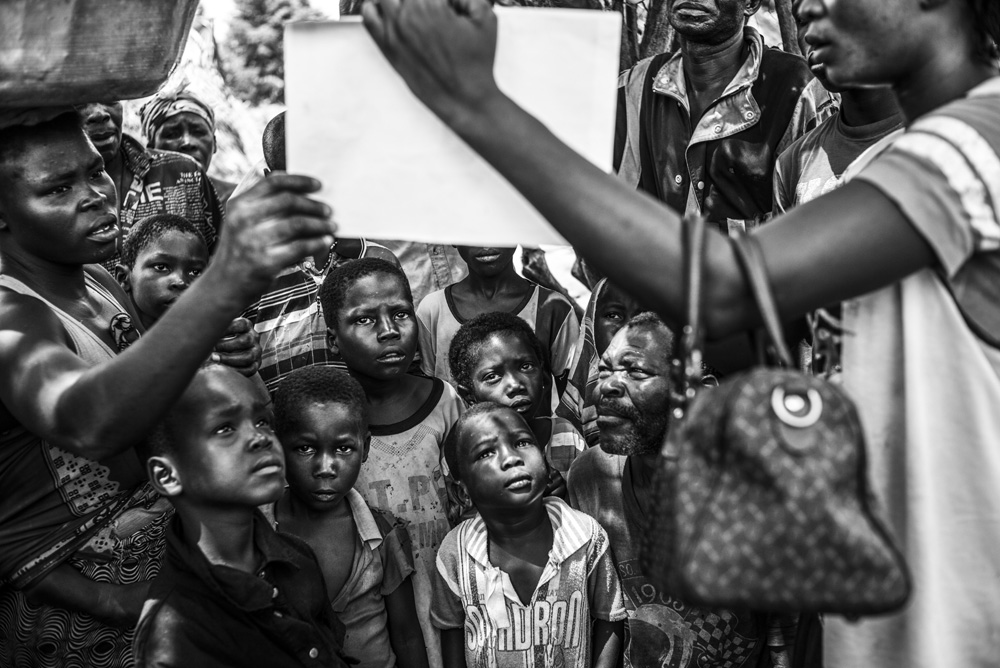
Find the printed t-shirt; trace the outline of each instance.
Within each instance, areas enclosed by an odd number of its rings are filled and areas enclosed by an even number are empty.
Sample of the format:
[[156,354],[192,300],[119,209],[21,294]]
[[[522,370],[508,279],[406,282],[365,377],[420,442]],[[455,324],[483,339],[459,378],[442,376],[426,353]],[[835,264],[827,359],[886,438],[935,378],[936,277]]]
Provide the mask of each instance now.
[[555,534],[549,558],[528,604],[522,603],[506,572],[492,565],[489,558],[487,528],[481,517],[467,520],[448,534],[438,554],[433,582],[434,596],[431,612],[433,624],[440,629],[464,629],[466,664],[469,668],[588,668],[591,664],[591,620],[619,621],[625,618],[621,589],[611,556],[606,533],[592,518],[571,508],[559,499],[550,497],[543,501]]
[[866,165],[848,170],[889,197],[935,252],[939,266],[919,271],[896,284],[844,304],[844,386],[857,405],[866,436],[870,478],[874,493],[907,560],[913,581],[912,599],[901,613],[851,622],[829,615],[824,626],[824,664],[829,668],[856,666],[926,668],[996,665],[1000,630],[1000,390],[1000,344],[1000,322],[1000,78],[992,78],[958,99],[917,119],[884,150],[861,157]]
[[[391,647],[387,624],[388,619],[384,598],[395,591],[414,571],[409,533],[389,512],[371,509],[357,491],[352,488],[346,497],[357,531],[354,537],[354,553],[350,575],[332,603],[333,610],[345,628],[343,651],[344,655],[358,661],[355,668],[391,668],[396,665],[396,658]],[[260,509],[276,531],[281,529],[275,517],[275,503]],[[344,536],[330,536],[330,540],[343,540]]]
[[443,480],[441,445],[464,408],[464,404],[452,386],[438,379],[433,379],[434,386],[426,402],[414,415],[402,422],[390,425],[370,425],[371,441],[368,460],[361,469],[355,488],[371,507],[388,511],[406,522],[412,542],[415,572],[413,578],[415,604],[427,647],[431,668],[441,668],[440,643],[437,631],[431,626],[429,614],[431,596],[430,579],[438,547],[450,528],[446,513],[446,494]]
[[[579,322],[572,305],[563,295],[539,286],[535,286],[513,312],[529,324],[541,342],[543,350],[549,357],[546,361],[557,380],[564,379],[569,369],[574,345],[579,335]],[[422,372],[453,383],[448,360],[451,341],[465,320],[458,315],[452,296],[453,287],[449,286],[443,290],[428,295],[417,309]]]
[[[622,587],[627,614],[624,659],[624,668],[659,668],[664,665],[679,668],[736,668],[756,666],[767,646],[768,620],[764,614],[719,609],[707,610],[688,605],[658,589],[640,570],[640,548],[646,523],[632,489],[626,457],[607,454],[597,446],[585,451],[574,463],[567,483],[571,506],[591,516],[607,531]],[[784,644],[783,640],[774,639],[776,644]]]

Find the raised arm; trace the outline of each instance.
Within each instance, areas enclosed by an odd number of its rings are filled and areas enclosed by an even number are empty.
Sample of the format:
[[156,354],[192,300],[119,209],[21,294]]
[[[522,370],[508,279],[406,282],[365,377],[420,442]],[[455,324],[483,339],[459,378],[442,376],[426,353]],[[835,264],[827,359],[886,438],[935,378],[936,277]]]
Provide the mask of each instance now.
[[[578,251],[613,281],[676,324],[683,316],[680,218],[661,203],[606,174],[574,152],[498,89],[493,74],[497,21],[488,0],[369,0],[364,7],[365,24],[382,51],[421,100],[517,188]],[[829,303],[878,289],[936,261],[929,246],[893,203],[870,184],[854,183],[799,208],[760,229],[759,236],[782,316],[788,319]],[[705,296],[706,336],[718,340],[758,323],[749,292],[726,237],[713,231],[707,243]]]
[[213,260],[202,279],[193,284],[147,334],[110,362],[91,367],[69,348],[67,337],[53,314],[36,300],[8,292],[0,297],[0,401],[10,414],[29,431],[54,444],[91,459],[100,459],[126,450],[141,439],[182,392],[199,366],[206,360],[232,320],[264,290],[279,270],[329,246],[335,229],[328,206],[307,198],[320,184],[306,176],[274,175],[230,203],[226,226]]

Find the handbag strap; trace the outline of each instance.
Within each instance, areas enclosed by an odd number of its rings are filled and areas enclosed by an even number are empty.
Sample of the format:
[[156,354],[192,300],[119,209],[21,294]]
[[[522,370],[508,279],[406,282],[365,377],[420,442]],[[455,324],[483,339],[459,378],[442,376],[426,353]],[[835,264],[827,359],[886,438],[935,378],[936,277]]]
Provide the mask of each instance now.
[[671,419],[676,420],[683,418],[688,403],[702,383],[702,347],[701,302],[706,234],[706,219],[700,215],[691,215],[684,218],[681,233],[682,237],[684,269],[683,279],[686,298],[686,321],[680,336],[675,342],[674,356],[671,362]]
[[741,234],[730,238],[739,259],[759,310],[762,316],[766,332],[769,336],[782,364],[793,369],[795,364],[785,341],[776,305],[766,272],[766,267],[758,240],[751,234]]

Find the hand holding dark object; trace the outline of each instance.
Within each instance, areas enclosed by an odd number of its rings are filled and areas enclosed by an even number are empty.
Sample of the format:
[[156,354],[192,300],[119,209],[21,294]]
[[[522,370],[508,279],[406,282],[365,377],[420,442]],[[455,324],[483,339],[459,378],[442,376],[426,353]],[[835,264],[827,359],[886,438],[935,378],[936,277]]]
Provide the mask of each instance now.
[[309,177],[276,172],[228,203],[225,227],[210,270],[239,287],[248,302],[258,297],[281,270],[307,257],[328,249],[333,242],[336,226],[331,219],[332,212],[328,206],[307,196],[320,188],[319,182]]
[[485,103],[499,93],[493,74],[497,34],[497,20],[489,0],[367,0],[362,10],[365,26],[383,53],[418,98],[444,118],[463,113],[465,106]]
[[249,377],[256,373],[260,366],[262,350],[259,344],[259,336],[248,319],[242,317],[233,320],[222,339],[215,346],[211,361],[229,366]]

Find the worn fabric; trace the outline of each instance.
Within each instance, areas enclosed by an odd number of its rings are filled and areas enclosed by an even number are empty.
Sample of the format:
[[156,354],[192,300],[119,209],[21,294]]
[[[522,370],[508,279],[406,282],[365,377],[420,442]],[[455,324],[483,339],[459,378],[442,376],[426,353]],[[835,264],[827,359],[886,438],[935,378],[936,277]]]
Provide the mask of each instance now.
[[222,225],[223,211],[213,185],[198,163],[188,156],[175,152],[144,148],[138,141],[123,133],[120,150],[125,166],[133,175],[120,208],[118,254],[102,264],[111,271],[120,260],[120,250],[133,225],[145,217],[160,213],[176,214],[188,220],[199,230],[210,251],[214,250]]
[[[349,577],[332,603],[334,611],[345,628],[343,651],[346,656],[358,661],[357,668],[391,668],[396,665],[396,658],[391,647],[387,624],[388,618],[384,598],[394,592],[414,571],[411,541],[405,526],[389,512],[371,509],[357,491],[352,488],[346,497],[355,525],[353,565]],[[276,531],[280,530],[273,505],[261,509]],[[330,540],[345,540],[345,536],[330,536]]]
[[423,299],[429,294],[458,282],[468,274],[467,267],[455,247],[451,245],[433,244],[396,240],[379,240],[379,242],[389,248],[397,258],[409,282],[415,307],[419,307]]
[[599,438],[595,394],[598,378],[598,367],[600,359],[595,342],[594,326],[597,303],[607,284],[607,279],[601,279],[594,287],[591,294],[570,363],[566,387],[560,398],[560,403],[556,410],[556,415],[569,421],[590,446],[597,445]]
[[560,417],[556,416],[548,418],[551,422],[551,434],[548,442],[543,445],[546,459],[553,467],[565,476],[569,471],[573,462],[588,446],[583,437],[570,421]]
[[441,541],[450,529],[447,517],[447,506],[441,446],[464,408],[464,404],[452,386],[438,379],[433,379],[434,386],[427,400],[410,418],[392,425],[370,425],[371,441],[368,460],[362,468],[355,487],[371,507],[387,511],[406,522],[412,542],[415,572],[413,578],[414,599],[430,662],[431,668],[441,668],[440,642],[438,633],[430,623],[430,576],[434,568],[434,558]]
[[591,620],[620,621],[626,616],[619,580],[615,572],[606,533],[592,518],[571,508],[559,499],[550,497],[543,502],[554,533],[548,561],[527,604],[521,601],[506,572],[492,565],[489,555],[489,539],[485,522],[479,517],[465,521],[447,535],[438,554],[433,582],[434,594],[431,614],[434,625],[442,629],[464,629],[466,663],[468,667],[525,668],[588,668],[591,664]]
[[911,601],[900,614],[851,622],[832,616],[825,621],[825,665],[831,668],[859,666],[926,668],[944,666],[994,666],[1000,637],[1000,410],[1000,348],[983,339],[1000,333],[1000,77],[975,87],[968,95],[920,117],[882,151],[861,157],[866,164],[848,171],[889,197],[935,252],[939,266],[922,270],[898,283],[844,304],[844,385],[858,406],[868,445],[869,475],[875,494],[908,561],[914,583]]
[[214,132],[215,128],[215,118],[213,109],[192,93],[185,86],[173,91],[162,91],[142,105],[139,111],[141,130],[148,143],[152,142],[156,131],[166,120],[181,113],[191,113],[203,119]]
[[[587,449],[574,463],[568,481],[569,500],[573,507],[593,517],[607,532],[622,586],[627,614],[624,659],[624,668],[659,668],[664,665],[679,668],[738,668],[756,666],[767,651],[771,624],[766,615],[747,611],[696,608],[659,589],[642,572],[640,566],[640,549],[647,522],[634,493],[626,457],[607,454],[598,447]],[[783,645],[786,641],[780,632],[772,642]]]
[[702,213],[723,232],[747,231],[767,219],[772,212],[772,185],[774,164],[779,153],[833,112],[833,99],[812,75],[803,59],[765,46],[759,33],[749,26],[744,31],[747,59],[719,99],[698,119],[691,118],[681,52],[665,53],[642,61],[621,76],[619,83],[619,108],[615,155],[618,173],[626,182],[657,197],[677,212]]
[[[568,373],[574,345],[579,335],[579,321],[571,303],[565,296],[543,287],[535,286],[513,312],[531,326],[542,344],[543,351],[547,356],[546,362],[560,386]],[[452,339],[466,320],[458,314],[452,295],[453,287],[449,287],[426,296],[417,309],[421,358],[421,370],[426,374],[453,382],[449,364],[449,350]]]
[[134,653],[136,667],[207,666],[242,668],[247,666],[347,668],[340,655],[343,628],[334,615],[319,566],[309,546],[289,535],[276,533],[262,515],[254,513],[254,546],[263,563],[256,574],[209,562],[197,546],[185,543],[180,519],[176,515],[169,530],[162,572],[153,582],[135,634]]
[[260,336],[261,358],[259,373],[271,394],[275,391],[283,378],[296,369],[311,366],[330,366],[346,371],[347,367],[341,359],[330,350],[327,341],[327,327],[318,294],[324,280],[330,272],[354,259],[369,257],[384,259],[395,264],[397,259],[383,246],[362,240],[362,248],[357,258],[344,256],[334,252],[329,265],[322,271],[314,272],[301,263],[292,266],[280,273],[262,296],[242,314],[249,319]]

